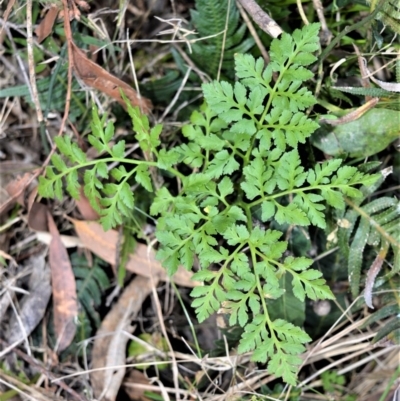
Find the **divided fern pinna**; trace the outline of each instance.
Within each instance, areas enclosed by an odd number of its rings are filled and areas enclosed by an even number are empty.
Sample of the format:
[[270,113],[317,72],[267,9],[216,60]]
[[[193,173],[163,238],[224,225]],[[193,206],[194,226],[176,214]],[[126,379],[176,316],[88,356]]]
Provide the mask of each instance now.
[[[91,161],[68,137],[57,138],[56,142],[61,155],[54,155],[44,177],[40,177],[40,195],[48,197],[62,197],[62,185],[65,177],[69,194],[76,198],[80,184],[78,170],[84,169],[84,191],[94,208],[99,211],[104,228],[108,229],[123,222],[132,212],[135,199],[130,187],[135,181],[149,191],[153,191],[150,169],[166,170],[179,180],[179,192],[164,186],[157,191],[149,213],[158,216],[156,234],[159,243],[158,258],[172,276],[180,264],[191,270],[198,260],[199,267],[193,278],[205,284],[192,290],[193,304],[200,322],[215,312],[227,314],[230,325],[239,325],[244,328],[237,352],[252,352],[254,361],[268,364],[268,371],[294,385],[301,354],[310,338],[302,329],[282,319],[271,320],[266,299],[277,299],[285,293],[278,280],[284,275],[290,275],[294,295],[302,302],[306,296],[314,300],[334,298],[320,271],[311,268],[312,259],[287,255],[287,242],[282,239],[282,232],[270,228],[272,223],[325,227],[325,204],[337,209],[345,209],[344,197],[355,198],[363,196],[358,187],[371,185],[379,176],[362,173],[354,167],[342,166],[340,158],[325,161],[306,171],[302,166],[297,147],[315,131],[319,125],[305,114],[305,109],[316,103],[312,93],[301,85],[313,75],[306,67],[316,60],[314,54],[318,49],[318,24],[312,24],[273,41],[270,50],[271,62],[266,68],[262,59],[255,60],[252,56],[237,54],[235,61],[236,83],[214,82],[202,85],[206,104],[192,114],[191,122],[182,129],[184,142],[170,149],[163,148],[160,139],[161,125],[150,128],[147,117],[127,104],[136,137],[143,154],[143,160],[124,158],[125,142],[121,141],[110,147],[114,132],[113,123],[100,120],[94,108],[90,142],[105,157]],[[121,164],[108,170],[107,166],[115,161]],[[255,219],[261,220],[261,224],[254,224]]]

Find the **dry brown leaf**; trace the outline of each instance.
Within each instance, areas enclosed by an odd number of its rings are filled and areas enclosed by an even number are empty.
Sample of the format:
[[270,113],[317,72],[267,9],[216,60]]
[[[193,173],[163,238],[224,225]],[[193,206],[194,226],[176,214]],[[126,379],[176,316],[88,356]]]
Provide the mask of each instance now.
[[25,193],[28,189],[33,180],[35,174],[31,172],[26,172],[23,176],[19,176],[14,179],[8,183],[5,187],[5,189],[9,196],[9,198],[3,202],[0,206],[0,214],[4,213],[15,205],[15,203],[19,203],[20,205],[25,206],[24,203]]
[[47,216],[49,212],[48,207],[45,205],[37,202],[33,202],[28,214],[28,225],[32,230],[42,232],[48,232],[48,227]]
[[85,195],[82,186],[80,189],[80,194],[79,199],[75,201],[76,205],[84,220],[89,221],[94,220],[92,221],[98,220],[100,216],[99,215],[93,208],[90,204],[89,200],[88,199]]
[[24,176],[19,176],[15,179],[9,182],[6,186],[6,190],[11,197],[18,203],[22,206],[24,206],[24,195],[23,193],[27,186],[28,185],[30,184],[30,180],[32,176],[32,173],[28,172],[23,175]]
[[111,74],[97,64],[90,60],[83,51],[76,46],[72,41],[71,43],[74,71],[85,84],[95,89],[99,90],[118,101],[123,107],[126,107],[125,103],[120,94],[121,89],[133,106],[139,106],[144,113],[148,113],[151,111],[152,107],[151,101],[143,97],[139,97],[136,91],[129,85]]
[[63,245],[58,231],[50,212],[47,213],[48,228],[53,237],[49,249],[49,262],[51,270],[53,301],[53,306],[54,310],[53,315],[55,332],[57,336],[58,344],[57,350],[60,352],[69,346],[75,335],[76,328],[75,321],[78,314],[78,308],[75,279],[67,251]]
[[60,10],[58,6],[54,4],[53,3],[49,9],[48,9],[44,18],[35,30],[35,34],[36,34],[38,38],[37,39],[38,43],[40,43],[51,34],[52,30],[58,14]]
[[[47,212],[48,214],[49,210],[47,206],[43,204],[37,202],[33,202],[29,209],[28,216],[28,225],[32,230],[36,232],[36,237],[38,241],[43,243],[49,246],[52,240],[52,235],[48,231]],[[65,248],[79,247],[83,247],[81,240],[75,236],[59,235],[60,239],[62,243]]]
[[7,7],[3,15],[3,19],[4,21],[2,26],[0,30],[0,35],[2,34],[3,30],[6,25],[6,23],[13,7],[15,2],[15,0],[10,0],[7,5]]
[[123,385],[125,391],[132,400],[145,401],[152,401],[144,395],[146,388],[150,388],[152,382],[146,377],[144,373],[138,370],[134,369],[129,372],[129,374],[125,379]]
[[[25,336],[29,336],[42,319],[46,311],[47,305],[50,299],[51,293],[50,270],[49,266],[45,262],[44,253],[33,256],[29,259],[28,265],[32,265],[32,272],[30,276],[28,286],[30,294],[24,295],[20,304],[19,319],[14,315],[11,317],[6,337],[10,344],[22,340]],[[21,323],[24,328],[22,330]]]
[[125,332],[132,332],[132,328],[130,325],[131,320],[134,319],[142,307],[143,302],[152,291],[153,285],[157,285],[158,279],[152,280],[148,278],[138,276],[126,287],[118,301],[103,320],[98,331],[97,331],[92,353],[92,369],[111,368],[110,369],[95,371],[90,374],[91,382],[95,397],[104,401],[113,401],[115,400],[125,375],[126,352],[126,348],[129,338]]
[[[104,231],[102,227],[99,223],[82,221],[71,219],[75,227],[77,234],[80,238],[85,246],[100,258],[113,265],[115,263],[118,238],[118,232],[114,230]],[[157,277],[161,280],[166,281],[170,279],[167,275],[166,270],[162,267],[160,262],[156,260],[154,251],[143,244],[136,244],[135,253],[130,255],[126,267],[127,270],[146,277]],[[191,280],[192,274],[180,266],[177,272],[171,279],[176,283],[182,286],[189,287],[195,287],[200,283]]]

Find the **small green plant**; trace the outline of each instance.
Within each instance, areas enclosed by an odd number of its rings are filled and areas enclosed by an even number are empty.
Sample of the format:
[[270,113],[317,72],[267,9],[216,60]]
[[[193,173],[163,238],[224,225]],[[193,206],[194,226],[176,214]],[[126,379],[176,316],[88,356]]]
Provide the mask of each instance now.
[[[282,276],[289,275],[294,295],[303,303],[306,296],[314,300],[334,298],[320,271],[311,268],[312,260],[305,257],[293,257],[287,253],[287,242],[281,239],[283,233],[271,227],[277,223],[325,228],[325,204],[337,209],[345,209],[344,197],[357,198],[363,195],[357,187],[370,185],[380,176],[362,173],[354,167],[341,166],[343,160],[333,159],[319,163],[307,171],[303,166],[297,148],[319,127],[304,111],[316,102],[313,96],[302,84],[313,76],[306,67],[316,60],[319,24],[312,24],[273,41],[270,50],[271,62],[266,68],[262,59],[255,60],[251,55],[235,55],[235,70],[238,80],[233,86],[227,82],[214,82],[202,85],[206,103],[191,115],[191,123],[183,127],[184,142],[170,149],[164,149],[160,141],[161,125],[150,128],[147,117],[128,104],[128,109],[143,158],[124,157],[125,145],[124,140],[110,146],[114,133],[113,123],[98,118],[97,111],[93,109],[92,133],[88,141],[105,157],[91,161],[69,137],[55,138],[60,154],[54,155],[45,177],[41,177],[39,191],[42,196],[61,198],[64,178],[68,193],[77,199],[80,185],[78,171],[83,169],[84,192],[100,215],[105,230],[121,223],[134,212],[134,196],[130,187],[135,181],[152,193],[154,170],[169,177],[170,187],[164,186],[157,190],[149,212],[158,217],[156,235],[159,242],[158,257],[171,275],[182,265],[191,270],[197,257],[199,267],[193,278],[205,284],[192,290],[193,304],[200,322],[215,312],[228,314],[230,325],[239,325],[244,330],[237,351],[241,353],[251,352],[254,361],[268,364],[268,371],[294,385],[301,355],[310,338],[302,329],[280,318],[272,319],[266,300],[283,297]],[[120,164],[108,170],[109,163]],[[176,177],[177,183],[171,181],[171,174]]]
[[338,375],[336,371],[326,371],[321,374],[322,383],[325,395],[328,394],[332,394],[332,399],[336,399],[335,395],[341,398],[339,400],[348,401],[354,401],[357,399],[357,395],[346,394],[342,394],[345,387],[344,387],[346,380],[344,376]]

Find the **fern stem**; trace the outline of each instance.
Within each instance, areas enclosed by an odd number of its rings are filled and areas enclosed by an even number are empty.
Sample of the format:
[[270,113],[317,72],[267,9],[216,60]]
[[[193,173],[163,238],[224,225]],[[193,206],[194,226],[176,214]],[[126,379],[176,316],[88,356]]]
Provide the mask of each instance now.
[[[263,197],[248,204],[249,207],[251,208],[259,205],[265,201],[271,200],[279,198],[283,196],[314,190],[320,190],[325,188],[330,189],[337,188],[339,189],[343,187],[343,188],[347,189],[349,186],[349,184],[332,185],[326,184],[328,185],[321,185],[305,187],[295,189],[291,189],[272,195]],[[360,184],[362,183],[352,183],[353,185]]]
[[[72,171],[78,170],[86,167],[90,167],[95,165],[100,162],[107,163],[117,163],[115,164],[122,163],[131,164],[139,166],[144,164],[150,167],[159,167],[157,162],[145,161],[130,159],[110,157],[107,158],[95,160],[88,162],[79,164],[75,166],[68,167],[68,169],[59,173],[56,178],[61,178],[67,175]],[[178,177],[183,180],[186,176],[181,173],[177,170],[173,168],[168,168],[163,170],[165,170]]]

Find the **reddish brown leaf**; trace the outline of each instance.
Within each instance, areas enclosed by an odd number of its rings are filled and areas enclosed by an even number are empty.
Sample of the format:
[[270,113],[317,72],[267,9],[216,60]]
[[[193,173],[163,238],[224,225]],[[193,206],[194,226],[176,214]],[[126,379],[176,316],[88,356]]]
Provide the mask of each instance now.
[[57,351],[62,351],[70,345],[75,335],[76,329],[75,320],[78,314],[78,309],[75,280],[68,254],[62,243],[58,230],[50,213],[47,213],[48,226],[49,230],[52,235],[52,239],[49,249],[49,262],[51,269],[53,304],[54,311],[53,315],[55,331],[58,343]]
[[24,197],[25,193],[29,188],[30,185],[35,178],[35,174],[31,172],[26,172],[23,176],[19,176],[15,179],[9,182],[5,187],[5,189],[9,196],[9,198],[0,204],[0,214],[3,213],[13,207],[15,203],[19,203],[20,205],[24,206]]
[[[118,238],[118,232],[114,230],[104,231],[101,225],[95,222],[80,221],[72,219],[75,229],[83,244],[91,251],[102,259],[113,265],[115,263]],[[143,244],[137,244],[134,254],[130,255],[126,266],[126,269],[134,273],[147,277],[153,276],[165,281],[169,280],[165,270],[161,265],[159,261],[156,260],[154,251]],[[180,266],[177,272],[172,278],[174,282],[182,286],[191,287],[197,286],[200,283],[191,280],[192,274]]]
[[7,5],[7,7],[3,15],[3,19],[4,21],[2,26],[0,30],[0,34],[2,34],[4,27],[5,25],[6,27],[6,23],[13,7],[15,2],[15,0],[10,0]]
[[52,30],[58,14],[59,12],[59,8],[58,6],[53,4],[47,11],[46,14],[44,18],[38,26],[35,31],[35,35],[36,34],[38,38],[37,39],[38,43],[40,43],[51,34]]
[[73,64],[75,72],[84,82],[87,85],[95,89],[99,90],[118,101],[125,108],[125,103],[120,94],[120,90],[122,90],[133,106],[139,106],[144,113],[150,113],[152,106],[150,100],[138,96],[137,92],[129,85],[111,74],[97,64],[90,60],[83,51],[76,46],[72,41],[71,43],[73,58]]
[[124,380],[123,385],[125,391],[132,400],[145,401],[151,401],[151,399],[145,396],[145,391],[149,389],[152,384],[145,374],[138,370],[132,369]]
[[[29,228],[36,232],[36,237],[38,241],[43,243],[49,246],[52,240],[52,235],[48,231],[48,225],[47,218],[48,208],[46,205],[35,202],[34,201],[29,209],[28,216],[28,224]],[[81,240],[77,237],[64,235],[60,235],[60,239],[62,243],[65,248],[80,247],[82,246]]]
[[85,220],[89,221],[94,220],[92,221],[100,219],[98,214],[93,208],[90,204],[89,200],[88,199],[84,194],[82,187],[80,189],[80,195],[79,200],[76,200],[76,205],[84,220]]

